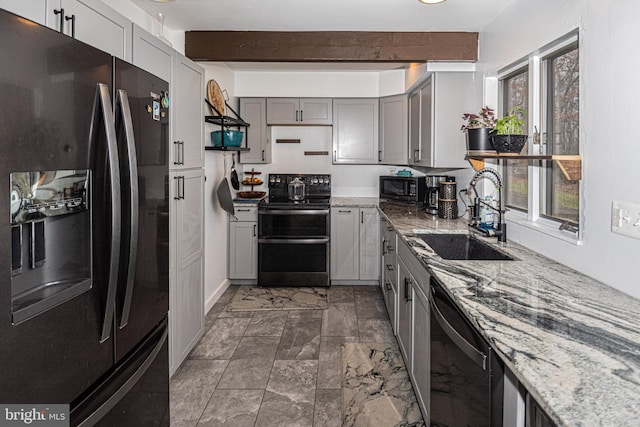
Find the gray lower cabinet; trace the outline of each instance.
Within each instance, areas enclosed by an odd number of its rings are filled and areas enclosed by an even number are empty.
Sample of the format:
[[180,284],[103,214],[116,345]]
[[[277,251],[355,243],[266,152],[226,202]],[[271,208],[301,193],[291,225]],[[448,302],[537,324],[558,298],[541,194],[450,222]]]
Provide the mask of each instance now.
[[407,267],[401,258],[398,258],[398,326],[397,337],[405,362],[408,371],[411,372],[412,352],[413,300],[413,288],[411,276]]
[[398,285],[398,330],[397,337],[413,385],[417,400],[424,418],[428,421],[430,393],[430,314],[429,303],[430,275],[404,242],[398,242],[398,264],[399,268]]
[[343,207],[333,207],[331,211],[331,241],[330,246],[331,258],[330,275],[333,282],[341,281],[345,284],[352,281],[365,282],[377,282],[379,278],[379,271],[378,212],[376,208]]
[[378,98],[360,98],[356,99],[333,99],[333,164],[378,164],[379,156],[378,148],[379,132],[379,105]]
[[240,152],[240,163],[262,164],[271,163],[271,152],[272,154],[270,139],[269,127],[266,120],[267,102],[266,98],[240,98],[240,109],[239,113],[243,120],[251,125],[245,129],[246,135],[247,147],[249,148],[249,152]]
[[381,216],[380,221],[381,251],[380,263],[381,267],[380,274],[380,281],[382,293],[384,298],[389,317],[394,334],[397,334],[397,316],[398,270],[396,252],[397,254],[397,234],[386,217]]
[[258,270],[258,251],[257,232],[258,220],[257,207],[235,207],[236,214],[235,217],[229,217],[229,253],[228,276],[232,283],[243,283],[250,284],[257,283]]

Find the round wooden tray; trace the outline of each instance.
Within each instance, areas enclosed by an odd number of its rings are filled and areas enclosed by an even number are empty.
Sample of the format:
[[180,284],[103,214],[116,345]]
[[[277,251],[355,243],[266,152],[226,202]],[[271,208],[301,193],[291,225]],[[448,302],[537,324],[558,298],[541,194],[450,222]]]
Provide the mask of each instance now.
[[241,191],[237,193],[238,197],[246,199],[260,199],[267,195],[265,191]]
[[[207,98],[210,103],[216,108],[221,115],[225,115],[225,101],[219,86],[215,80],[211,79],[207,85]],[[211,113],[214,115],[217,113],[213,110]]]
[[259,185],[263,184],[263,181],[259,179],[255,178],[250,178],[242,181],[242,184],[245,185],[249,185],[253,186],[255,185]]

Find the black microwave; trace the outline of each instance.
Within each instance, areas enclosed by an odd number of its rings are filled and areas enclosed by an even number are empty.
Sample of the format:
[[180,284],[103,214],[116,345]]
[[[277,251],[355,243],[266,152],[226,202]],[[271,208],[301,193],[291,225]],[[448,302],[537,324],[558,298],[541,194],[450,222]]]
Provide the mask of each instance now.
[[425,203],[426,193],[426,180],[425,176],[417,177],[389,176],[379,176],[379,195],[380,199],[394,200],[421,205]]

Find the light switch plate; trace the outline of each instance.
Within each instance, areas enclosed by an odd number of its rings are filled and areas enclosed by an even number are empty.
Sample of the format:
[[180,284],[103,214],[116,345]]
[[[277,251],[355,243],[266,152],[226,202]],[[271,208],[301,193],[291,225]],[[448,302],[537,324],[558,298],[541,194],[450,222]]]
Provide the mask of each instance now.
[[612,232],[618,234],[638,239],[640,239],[640,204],[628,203],[630,202],[613,201],[612,205],[611,220],[611,228]]

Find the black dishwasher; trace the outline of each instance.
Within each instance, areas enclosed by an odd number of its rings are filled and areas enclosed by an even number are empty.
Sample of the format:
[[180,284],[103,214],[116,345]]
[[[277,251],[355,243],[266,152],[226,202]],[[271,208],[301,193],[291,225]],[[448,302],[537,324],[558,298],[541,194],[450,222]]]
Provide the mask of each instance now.
[[444,427],[470,426],[479,427],[495,427],[502,426],[503,388],[503,367],[502,363],[485,340],[470,323],[439,283],[432,276],[430,306],[431,310],[431,376],[429,417],[431,426]]

